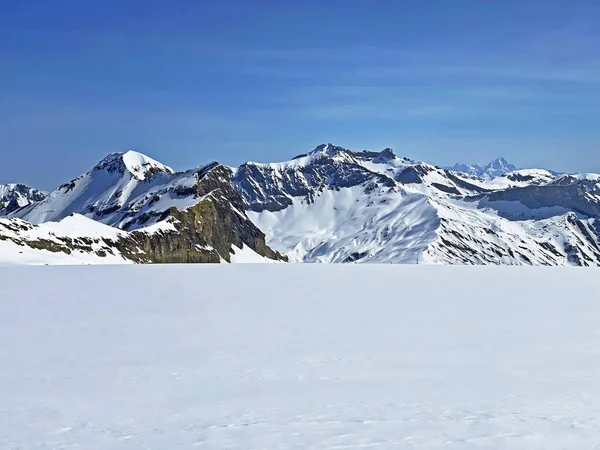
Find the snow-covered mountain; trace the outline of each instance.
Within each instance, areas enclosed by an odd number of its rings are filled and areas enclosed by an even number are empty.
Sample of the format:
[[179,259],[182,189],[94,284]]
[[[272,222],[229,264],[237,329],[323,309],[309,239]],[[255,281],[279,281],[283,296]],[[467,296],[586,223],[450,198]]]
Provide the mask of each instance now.
[[311,203],[326,190],[339,190],[363,185],[367,194],[379,188],[395,192],[399,186],[408,185],[426,194],[438,196],[464,195],[484,192],[488,190],[485,186],[475,184],[473,179],[463,174],[449,171],[438,167],[404,158],[398,158],[389,148],[379,152],[371,152],[367,151],[355,152],[330,144],[322,144],[310,153],[298,156],[287,162],[264,164],[249,162],[233,170],[232,183],[244,200],[251,211],[258,212],[265,210],[273,212],[281,210],[293,204],[294,199],[305,198]]
[[[150,190],[157,190],[173,181],[177,184],[181,177],[176,181],[172,169],[134,151],[130,151],[121,154],[115,153],[109,155],[101,161],[90,171],[69,182],[62,185],[41,201],[9,214],[10,217],[19,217],[36,224],[63,219],[73,213],[78,213],[110,225],[117,225],[122,216],[117,213],[131,213],[133,206],[127,207],[128,203],[143,198]],[[193,173],[186,174],[186,180],[192,187],[195,180]]]
[[504,157],[500,157],[483,166],[476,164],[467,164],[460,162],[449,168],[451,170],[464,173],[481,178],[490,179],[501,176],[509,172],[515,171],[516,167],[508,162]]
[[126,245],[117,245],[119,251],[128,259],[137,262],[210,262],[231,261],[232,257],[244,249],[270,259],[286,259],[265,245],[264,235],[246,216],[242,200],[230,184],[230,169],[215,162],[186,172],[177,172],[137,152],[130,152],[109,155],[88,172],[58,188],[41,201],[11,212],[6,219],[18,219],[43,227],[49,222],[60,222],[74,214],[80,215],[92,222],[105,225],[106,229],[128,232]]
[[[281,163],[247,162],[236,168],[226,167],[215,162],[181,173],[135,151],[109,155],[88,172],[56,189],[43,199],[10,212],[0,228],[0,244],[73,255],[82,252],[96,260],[108,257],[128,262],[210,262],[265,259],[304,262],[344,262],[547,265],[600,265],[600,174],[557,175],[542,169],[516,170],[502,158],[489,164],[481,176],[439,167],[398,156],[389,148],[380,152],[351,150],[325,143],[310,152]],[[94,240],[85,233],[88,228],[103,230]],[[83,230],[80,236],[72,229],[79,227]],[[1,227],[14,229],[12,235]]]
[[578,179],[557,188],[554,176],[546,171],[513,171],[500,178],[489,180],[397,157],[388,148],[382,152],[354,152],[331,145],[323,145],[310,153],[284,163],[266,164],[247,163],[234,171],[233,182],[245,201],[250,218],[267,234],[267,244],[296,261],[313,262],[383,262],[399,263],[585,265],[600,263],[599,228],[596,220],[600,215],[595,195],[582,189]]
[[0,186],[0,216],[11,212],[17,209],[31,204],[43,200],[46,195],[44,192],[29,187],[23,184],[4,184]]

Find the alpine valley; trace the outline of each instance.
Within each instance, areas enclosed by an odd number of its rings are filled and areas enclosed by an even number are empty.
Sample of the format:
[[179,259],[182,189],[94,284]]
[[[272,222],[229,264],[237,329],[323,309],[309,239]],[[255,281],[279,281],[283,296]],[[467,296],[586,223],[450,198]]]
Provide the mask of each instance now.
[[541,169],[518,170],[501,157],[486,166],[460,164],[447,169],[397,156],[389,148],[382,151],[352,151],[326,143],[312,151],[285,162],[263,164],[249,161],[234,169],[215,162],[180,173],[136,151],[110,154],[86,173],[46,194],[23,185],[0,185],[0,264],[52,264],[281,262],[538,265],[600,266],[600,174],[560,174]]

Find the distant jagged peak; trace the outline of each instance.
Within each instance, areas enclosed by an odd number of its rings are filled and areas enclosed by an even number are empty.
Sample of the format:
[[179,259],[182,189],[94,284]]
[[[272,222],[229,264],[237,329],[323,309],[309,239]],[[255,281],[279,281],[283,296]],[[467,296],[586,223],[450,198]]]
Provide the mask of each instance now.
[[139,180],[144,180],[158,173],[176,173],[173,169],[145,155],[134,150],[130,150],[126,152],[111,153],[99,162],[93,169],[93,171],[106,171],[110,173],[118,173],[122,174],[129,173],[135,178]]
[[499,170],[503,170],[512,171],[516,170],[516,167],[508,162],[504,157],[499,157],[493,160],[486,166],[485,167],[489,169]]
[[464,162],[459,162],[452,166],[446,168],[453,171],[465,173],[477,177],[491,179],[505,174],[517,170],[516,166],[510,163],[503,157],[498,157],[485,165],[462,163]]

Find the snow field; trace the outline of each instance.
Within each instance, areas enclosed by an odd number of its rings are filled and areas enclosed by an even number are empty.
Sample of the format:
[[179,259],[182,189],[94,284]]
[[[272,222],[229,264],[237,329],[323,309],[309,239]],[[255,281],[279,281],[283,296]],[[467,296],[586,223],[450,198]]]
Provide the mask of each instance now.
[[5,449],[260,449],[589,449],[600,448],[600,304],[597,297],[600,279],[595,269],[370,265],[268,265],[13,267],[0,270],[0,448]]

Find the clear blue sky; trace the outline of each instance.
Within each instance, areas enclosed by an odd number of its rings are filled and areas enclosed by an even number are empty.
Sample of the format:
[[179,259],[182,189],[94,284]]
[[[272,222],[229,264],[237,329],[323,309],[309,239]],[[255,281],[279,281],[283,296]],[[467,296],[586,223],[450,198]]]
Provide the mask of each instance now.
[[519,166],[540,166],[569,171],[600,171],[600,1],[506,0],[345,0],[258,0],[132,1],[32,0],[2,2],[0,27],[0,182],[22,181],[47,190],[87,170],[108,152],[134,148],[178,169],[186,169],[214,159],[227,163],[286,160],[325,141],[356,149],[394,147],[396,154],[447,165],[458,160],[483,163],[502,155]]

